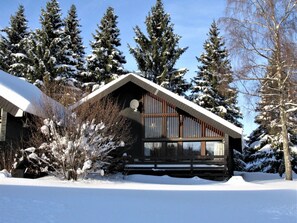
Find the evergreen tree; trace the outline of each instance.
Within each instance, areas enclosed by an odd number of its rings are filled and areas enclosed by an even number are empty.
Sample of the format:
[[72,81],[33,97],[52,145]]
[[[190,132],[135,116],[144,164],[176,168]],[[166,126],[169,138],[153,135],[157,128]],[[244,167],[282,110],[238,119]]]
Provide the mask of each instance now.
[[181,37],[173,33],[173,24],[171,23],[169,14],[165,13],[163,4],[161,0],[157,0],[156,5],[151,10],[146,18],[145,25],[146,23],[147,37],[137,25],[134,29],[136,36],[134,39],[137,45],[135,48],[129,46],[131,54],[135,57],[139,70],[143,73],[144,77],[182,96],[189,87],[184,78],[184,75],[187,71],[187,69],[178,69],[174,68],[176,62],[187,49],[188,48],[180,48],[178,44]]
[[40,19],[41,25],[41,29],[36,30],[36,33],[32,39],[33,49],[32,54],[34,54],[34,60],[38,59],[35,64],[35,78],[39,79],[50,78],[56,78],[57,76],[68,77],[72,75],[74,71],[73,66],[71,66],[70,62],[73,61],[71,49],[68,49],[69,43],[69,39],[65,35],[64,27],[64,23],[61,17],[61,10],[57,1],[56,0],[52,0],[46,3],[46,9],[42,9]]
[[[276,173],[280,171],[282,175],[283,162],[282,139],[281,130],[279,125],[280,119],[279,111],[273,108],[278,107],[278,100],[276,96],[278,94],[277,87],[277,82],[275,81],[276,69],[273,63],[274,56],[272,56],[265,76],[261,82],[260,91],[259,89],[260,99],[255,110],[259,113],[255,118],[255,122],[259,125],[255,131],[253,131],[249,137],[248,145],[245,149],[245,159],[248,164],[246,169],[249,171],[259,171]],[[296,117],[292,116],[288,121],[289,143],[291,148],[292,147],[297,144]],[[285,91],[288,93],[287,97],[294,99],[296,93],[292,93],[292,89],[287,86]],[[293,158],[292,162],[296,162],[296,154],[291,154]]]
[[[8,72],[9,68],[9,60],[10,62],[9,56],[11,53],[11,46],[8,40],[5,36],[1,35],[0,36],[0,69],[4,71]],[[5,31],[3,30],[2,30],[0,31]]]
[[121,45],[119,36],[120,32],[117,26],[117,20],[118,16],[114,14],[114,9],[111,7],[109,7],[101,20],[100,25],[98,25],[98,28],[93,35],[94,41],[91,42],[92,52],[87,58],[87,77],[86,77],[89,81],[102,82],[106,83],[110,81],[114,78],[113,75],[120,75],[124,73],[123,63],[126,63],[125,57],[123,56],[121,51],[117,48]]
[[26,40],[29,34],[27,25],[27,21],[24,12],[24,6],[20,5],[15,15],[10,17],[10,27],[7,27],[2,30],[6,35],[4,36],[0,36],[0,69],[5,71],[16,76],[28,77],[27,76],[29,62],[26,50]]
[[208,38],[203,45],[205,51],[197,60],[202,64],[198,68],[197,77],[196,75],[192,81],[192,83],[190,99],[199,105],[240,127],[243,125],[237,120],[242,117],[238,106],[237,105],[237,90],[231,86],[233,80],[231,66],[230,62],[228,58],[228,53],[224,45],[225,45],[215,21],[214,21],[211,26],[210,30],[208,34]]
[[73,56],[72,54],[74,60],[70,61],[70,64],[74,66],[75,67],[73,76],[76,76],[77,79],[81,79],[82,73],[85,69],[84,66],[85,60],[84,62],[84,57],[85,53],[82,38],[80,35],[81,31],[79,28],[81,27],[79,23],[79,21],[77,17],[77,13],[75,5],[71,5],[71,7],[65,20],[65,34],[67,38],[69,38],[68,52],[73,52]]

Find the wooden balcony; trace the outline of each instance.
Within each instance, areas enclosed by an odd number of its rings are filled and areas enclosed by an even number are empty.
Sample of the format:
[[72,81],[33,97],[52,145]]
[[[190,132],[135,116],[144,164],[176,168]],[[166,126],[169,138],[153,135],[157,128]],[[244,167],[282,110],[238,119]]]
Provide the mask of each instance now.
[[200,157],[184,157],[180,159],[172,159],[172,157],[152,157],[144,159],[143,157],[135,158],[131,159],[127,158],[125,164],[125,174],[133,174],[138,173],[143,174],[162,175],[187,176],[215,177],[229,177],[227,163],[227,158],[224,156],[202,156]]

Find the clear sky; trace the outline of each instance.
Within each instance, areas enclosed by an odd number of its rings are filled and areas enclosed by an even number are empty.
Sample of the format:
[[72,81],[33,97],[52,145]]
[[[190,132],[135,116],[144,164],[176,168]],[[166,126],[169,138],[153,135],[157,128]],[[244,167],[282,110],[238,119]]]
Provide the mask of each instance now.
[[[76,4],[78,16],[80,20],[82,34],[87,56],[90,52],[89,42],[92,40],[92,34],[95,30],[106,10],[109,6],[113,7],[118,18],[118,27],[120,30],[121,46],[120,48],[126,58],[127,62],[124,67],[131,71],[137,70],[137,66],[133,56],[129,52],[127,45],[135,46],[134,38],[135,34],[133,29],[136,25],[140,26],[142,31],[146,31],[144,22],[147,15],[151,8],[155,4],[156,0],[59,0],[60,6],[62,10],[62,17],[66,16],[71,4]],[[189,80],[194,76],[197,69],[198,63],[196,59],[203,51],[203,44],[207,38],[207,34],[211,25],[212,21],[217,19],[224,15],[226,0],[163,0],[165,11],[170,14],[172,23],[174,24],[174,32],[182,37],[179,46],[182,47],[189,47],[187,51],[183,54],[176,64],[176,68],[181,68],[185,67],[189,70],[185,77]],[[0,29],[9,25],[10,16],[16,12],[19,4],[24,5],[29,28],[33,30],[40,27],[39,20],[41,12],[41,8],[45,8],[47,0],[0,0]],[[244,123],[245,133],[249,133],[256,127],[253,123],[253,115],[249,114],[245,106],[246,102],[240,97],[240,106],[244,116],[243,125]]]

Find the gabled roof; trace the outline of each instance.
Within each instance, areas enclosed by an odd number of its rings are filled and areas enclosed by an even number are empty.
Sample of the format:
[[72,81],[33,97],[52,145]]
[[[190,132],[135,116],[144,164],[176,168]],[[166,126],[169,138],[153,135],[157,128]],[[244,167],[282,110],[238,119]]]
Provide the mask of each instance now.
[[46,104],[50,104],[55,107],[55,109],[59,108],[60,110],[65,108],[60,104],[51,98],[47,96],[38,88],[32,84],[24,80],[0,70],[0,108],[2,108],[8,112],[12,115],[16,117],[21,117],[24,112],[43,117],[45,113],[44,109]]
[[129,73],[121,76],[117,79],[105,85],[86,96],[76,103],[69,107],[72,110],[76,108],[82,104],[92,99],[100,99],[106,96],[129,82],[131,82],[139,86],[152,94],[153,94],[176,106],[178,108],[188,113],[194,117],[203,121],[213,126],[229,135],[234,138],[241,138],[242,134],[242,129],[209,111],[194,103],[166,89],[140,76],[135,74]]

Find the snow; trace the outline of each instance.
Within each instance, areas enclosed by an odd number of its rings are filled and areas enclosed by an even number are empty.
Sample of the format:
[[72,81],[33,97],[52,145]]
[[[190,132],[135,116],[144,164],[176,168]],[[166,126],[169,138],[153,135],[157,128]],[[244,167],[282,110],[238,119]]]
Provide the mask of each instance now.
[[[43,113],[42,108],[45,102],[54,105],[56,109],[63,109],[61,105],[57,102],[43,94],[40,89],[24,80],[4,72],[4,71],[0,70],[0,97],[4,98],[4,99],[18,108],[22,111],[30,113],[39,116]],[[19,112],[15,115],[22,116],[22,112]]]
[[252,173],[238,173],[227,182],[218,182],[201,179],[197,177],[191,178],[174,178],[167,176],[155,176],[133,175],[127,176],[117,175],[110,177],[101,177],[77,182],[71,181],[62,181],[52,177],[47,177],[33,180],[7,177],[0,179],[0,222],[10,223],[21,222],[27,223],[52,222],[58,223],[63,222],[127,222],[131,223],[138,222],[146,223],[157,222],[197,222],[260,223],[296,223],[297,217],[297,181],[285,181],[274,174]]

